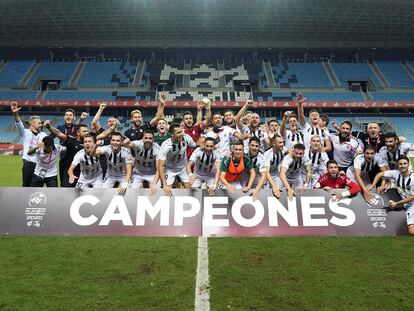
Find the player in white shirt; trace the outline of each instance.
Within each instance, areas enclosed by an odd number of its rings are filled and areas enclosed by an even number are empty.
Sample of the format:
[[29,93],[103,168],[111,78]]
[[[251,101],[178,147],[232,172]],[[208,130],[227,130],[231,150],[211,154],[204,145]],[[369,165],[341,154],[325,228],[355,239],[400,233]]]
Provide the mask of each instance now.
[[379,164],[380,168],[384,166],[387,170],[390,169],[396,169],[396,164],[400,156],[407,155],[409,151],[414,151],[414,145],[410,143],[402,142],[400,143],[398,137],[396,133],[388,133],[384,135],[385,145],[379,150],[378,154],[380,158],[381,163]]
[[218,154],[220,155],[221,159],[228,154],[231,150],[231,137],[239,139],[237,140],[242,140],[250,137],[250,135],[244,135],[236,131],[233,127],[223,125],[223,121],[221,113],[215,113],[213,116],[213,126],[212,130],[211,130],[206,133],[206,137],[212,137],[215,141],[216,149]]
[[[304,144],[304,136],[303,134],[298,128],[297,116],[292,113],[294,112],[290,111],[286,111],[283,116],[280,129],[280,135],[284,138],[286,147],[289,148],[293,147],[295,144],[300,143]],[[289,124],[289,130],[286,129],[286,124]]]
[[[255,171],[255,178],[251,187],[253,190],[252,195],[254,199],[257,198],[259,192],[263,187],[266,181],[267,176],[266,172],[267,172],[264,155],[260,151],[260,139],[256,137],[252,137],[249,141],[249,145],[248,156],[254,167]],[[250,176],[244,171],[241,176],[241,181],[242,185],[247,185],[249,181]]]
[[35,154],[28,155],[28,150],[42,142],[42,140],[47,134],[41,131],[42,124],[39,116],[31,116],[29,120],[29,129],[25,129],[25,128],[18,113],[21,108],[16,105],[18,104],[14,102],[10,104],[13,115],[18,131],[19,135],[22,139],[23,149],[23,153],[22,158],[23,162],[22,173],[22,187],[30,187],[34,172],[36,164],[36,158]]
[[196,144],[190,136],[185,134],[183,128],[177,122],[170,125],[169,131],[172,136],[162,143],[159,159],[159,169],[160,177],[165,193],[171,196],[171,188],[177,176],[180,179],[186,189],[190,189],[191,187],[189,177],[186,170],[187,160],[186,152],[188,147],[196,148]]
[[[399,169],[383,171],[377,174],[374,180],[370,189],[376,186],[381,178],[388,178],[393,180],[403,200],[398,202],[390,201],[390,207],[393,208],[404,206],[406,213],[406,220],[408,228],[409,234],[414,236],[414,203],[413,199],[414,191],[414,175],[411,170],[411,165],[409,160],[407,156],[401,155],[398,160],[397,164]],[[378,192],[381,193],[385,190],[382,186],[378,188]]]
[[[265,134],[262,130],[260,126],[260,118],[259,114],[255,113],[251,113],[248,123],[244,125],[243,118],[247,110],[253,103],[250,101],[246,101],[245,105],[241,108],[235,118],[236,124],[241,133],[250,137],[248,138],[255,137],[260,140],[260,150],[263,154],[266,148],[265,143]],[[248,145],[250,141],[246,140],[244,142],[244,150],[247,154],[249,148]]]
[[[309,185],[310,181],[312,177],[312,167],[311,162],[309,158],[305,153],[305,146],[302,144],[296,144],[293,148],[292,154],[288,154],[283,160],[280,166],[280,178],[284,186],[287,190],[288,199],[292,200],[295,193],[293,189],[299,189],[302,193]],[[302,169],[305,167],[307,173],[305,183],[303,183],[302,176]]]
[[315,135],[320,136],[321,140],[322,147],[326,147],[327,149],[331,149],[331,143],[329,139],[326,134],[325,130],[320,126],[320,117],[319,113],[317,109],[311,109],[309,112],[309,119],[310,123],[306,122],[306,118],[304,112],[303,104],[305,99],[300,92],[297,97],[297,111],[299,120],[300,128],[304,136],[304,144],[307,149],[310,144],[310,138]]
[[32,180],[31,187],[42,187],[46,184],[47,187],[58,187],[57,174],[57,166],[56,161],[61,152],[63,152],[67,149],[65,147],[58,144],[54,144],[54,139],[50,136],[46,136],[42,139],[42,143],[38,143],[36,146],[32,147],[28,150],[28,155],[35,154],[36,160],[36,164]]
[[142,140],[136,140],[131,142],[128,138],[124,140],[124,144],[128,149],[133,149],[135,156],[133,172],[130,187],[137,189],[141,187],[145,181],[148,182],[151,193],[155,193],[157,188],[160,188],[159,169],[158,169],[160,153],[161,153],[161,148],[158,144],[154,143],[154,133],[150,130],[144,130]]
[[[205,139],[204,149],[199,147],[195,149],[190,158],[186,167],[187,172],[189,176],[192,188],[200,188],[203,183],[207,183],[206,184],[208,188],[208,192],[211,196],[216,189],[218,184],[220,171],[220,155],[213,149],[215,148],[214,139],[209,137]],[[194,172],[191,171],[194,166]]]
[[[369,202],[371,195],[368,189],[371,185],[371,181],[369,177],[370,174],[375,168],[379,163],[379,157],[375,153],[375,148],[371,145],[366,145],[363,154],[359,154],[355,157],[353,165],[349,167],[346,173],[347,177],[354,181],[358,183],[361,188],[364,198]],[[382,170],[386,170],[383,166]]]
[[[321,151],[321,143],[320,136],[316,135],[311,137],[310,148],[305,150],[305,154],[309,157],[312,167],[312,178],[308,188],[312,189],[320,177],[327,172],[327,163],[329,160],[328,156],[326,152]],[[302,171],[302,179],[306,179],[307,173],[305,167]]]
[[363,146],[355,137],[351,136],[352,129],[352,125],[350,121],[342,121],[340,128],[340,133],[336,134],[329,134],[329,138],[332,144],[324,149],[328,152],[332,150],[333,147],[333,158],[338,164],[340,171],[346,172],[349,166],[351,166],[356,155],[363,152]]
[[272,149],[267,150],[264,154],[265,163],[266,169],[266,173],[267,181],[275,196],[280,198],[280,189],[283,185],[280,179],[279,172],[280,164],[282,163],[283,159],[288,152],[287,148],[284,146],[284,142],[283,138],[279,135],[275,135],[271,140]]
[[[83,140],[83,144],[84,148],[76,153],[68,170],[69,179],[69,183],[73,184],[77,178],[79,180],[76,184],[76,188],[101,188],[102,184],[103,174],[101,164],[99,157],[90,155],[95,145],[95,137],[91,135],[86,135]],[[80,174],[79,178],[75,176],[74,171],[77,165],[80,165]]]
[[107,159],[107,172],[105,178],[103,182],[103,188],[112,188],[119,184],[118,189],[119,194],[124,194],[127,188],[131,178],[132,174],[133,159],[130,150],[122,146],[122,134],[118,132],[112,132],[111,136],[110,145],[99,147],[95,146],[92,151],[92,156],[98,156],[105,155]]

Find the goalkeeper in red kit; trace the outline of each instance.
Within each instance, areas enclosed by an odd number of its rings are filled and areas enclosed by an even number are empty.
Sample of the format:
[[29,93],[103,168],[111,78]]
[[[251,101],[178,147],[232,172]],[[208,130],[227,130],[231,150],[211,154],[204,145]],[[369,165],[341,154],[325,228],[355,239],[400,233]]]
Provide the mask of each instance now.
[[327,162],[327,168],[328,172],[322,175],[318,180],[313,189],[323,189],[327,191],[334,189],[348,189],[344,191],[339,191],[335,193],[333,200],[336,201],[342,198],[346,197],[350,197],[355,195],[362,190],[359,185],[355,182],[350,179],[344,174],[340,174],[337,162],[335,160],[331,160]]

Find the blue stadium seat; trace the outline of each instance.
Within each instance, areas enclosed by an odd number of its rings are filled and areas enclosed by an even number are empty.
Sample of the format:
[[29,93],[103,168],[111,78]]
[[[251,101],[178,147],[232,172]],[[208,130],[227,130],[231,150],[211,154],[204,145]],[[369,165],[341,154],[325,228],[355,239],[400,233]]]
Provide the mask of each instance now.
[[348,87],[348,81],[371,81],[375,87],[380,88],[382,87],[381,83],[378,80],[367,63],[332,63],[331,65],[339,81],[341,87],[346,88]]
[[61,87],[67,87],[70,80],[78,64],[79,63],[73,62],[42,62],[28,83],[28,86],[34,86],[37,81],[42,80],[61,80]]
[[6,90],[4,91],[0,91],[0,100],[35,100],[38,93],[38,91],[17,90]]
[[390,87],[401,88],[414,88],[414,82],[404,69],[400,62],[378,61],[377,60],[376,64],[387,81]]
[[406,102],[413,102],[414,100],[414,92],[412,93],[406,92],[408,93],[396,92],[372,92],[370,93],[374,101],[385,101]]
[[272,70],[275,81],[277,87],[286,88],[333,88],[326,73],[321,63],[280,63],[272,66]]
[[133,85],[134,78],[136,71],[136,66],[129,63],[103,62],[99,63],[97,62],[88,62],[85,67],[79,79],[78,84],[79,87],[128,87]]
[[0,73],[0,86],[5,87],[18,87],[22,79],[34,62],[33,60],[27,60],[25,61],[11,61],[6,63],[3,69]]

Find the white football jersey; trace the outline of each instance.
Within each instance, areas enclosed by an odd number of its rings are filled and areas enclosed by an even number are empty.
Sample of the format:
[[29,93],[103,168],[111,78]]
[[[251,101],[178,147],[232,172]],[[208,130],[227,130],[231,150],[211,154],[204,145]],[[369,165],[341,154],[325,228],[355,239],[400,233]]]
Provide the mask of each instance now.
[[189,135],[185,134],[183,140],[177,143],[174,143],[171,137],[162,143],[161,148],[159,159],[165,161],[165,168],[172,172],[179,172],[185,167],[187,163],[187,159],[186,152],[188,147],[196,147],[196,143],[193,140]]
[[284,158],[280,166],[281,168],[284,167],[287,169],[286,174],[287,178],[292,180],[297,178],[301,178],[301,173],[304,168],[309,165],[311,165],[311,161],[307,155],[306,154],[301,158],[297,160],[295,160],[292,156],[288,154]]
[[282,163],[284,157],[287,152],[287,148],[285,146],[284,148],[276,153],[274,153],[273,148],[272,148],[268,150],[264,153],[265,165],[268,170],[269,168],[269,174],[273,176],[277,176],[279,173],[280,164]]
[[208,153],[199,147],[199,148],[195,149],[191,155],[190,160],[194,162],[194,172],[195,174],[200,176],[209,175],[214,175],[216,171],[215,169],[217,161],[218,162],[220,162],[220,155],[215,151],[211,152],[213,153]]
[[106,156],[107,160],[107,171],[106,175],[108,178],[113,177],[111,178],[123,179],[126,174],[126,164],[132,164],[133,162],[132,156],[130,150],[122,146],[121,149],[118,153],[113,153],[112,146],[108,145],[106,146],[96,148],[99,150]]
[[74,166],[80,165],[80,170],[81,174],[80,179],[84,180],[86,182],[91,180],[95,180],[99,175],[102,175],[102,169],[100,163],[99,157],[94,157],[87,155],[85,149],[82,149],[76,153],[72,161],[72,165],[76,165]]
[[227,126],[223,126],[223,127],[215,131],[211,131],[207,132],[206,137],[211,137],[215,139],[215,141],[216,149],[221,158],[231,151],[231,139],[236,131],[234,128]]
[[137,141],[132,141],[135,158],[135,163],[133,171],[134,174],[153,175],[156,173],[156,165],[160,155],[161,151],[161,147],[154,142],[149,149],[145,149],[143,140],[135,140]]
[[57,176],[56,160],[60,153],[65,151],[67,148],[58,144],[55,144],[55,149],[48,153],[44,152],[43,148],[37,149],[35,153],[36,164],[34,174],[41,177],[45,178],[50,177]]

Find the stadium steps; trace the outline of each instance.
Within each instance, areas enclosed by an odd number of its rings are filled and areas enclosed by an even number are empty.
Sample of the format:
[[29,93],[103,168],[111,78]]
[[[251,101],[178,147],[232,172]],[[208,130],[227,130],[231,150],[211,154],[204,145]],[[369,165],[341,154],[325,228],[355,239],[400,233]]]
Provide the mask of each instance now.
[[75,88],[80,77],[86,65],[86,62],[80,61],[82,62],[79,62],[68,84],[69,88]]
[[0,60],[0,74],[2,72],[5,67],[6,63],[5,64],[4,60]]
[[225,88],[226,84],[225,75],[225,67],[224,63],[219,63],[217,64],[218,78],[218,83],[220,88]]
[[381,72],[375,62],[375,60],[372,64],[370,63],[368,64],[372,71],[376,77],[380,82],[384,88],[390,86],[390,84]]
[[270,61],[265,62],[264,60],[263,62],[263,66],[268,83],[269,87],[276,88],[275,80],[272,71],[272,67]]
[[365,101],[373,101],[373,98],[369,91],[365,92],[367,93],[363,92],[362,91],[363,98],[364,96]]
[[183,83],[183,87],[190,87],[190,83],[191,69],[191,61],[188,63],[184,62],[184,66]]
[[43,91],[44,90],[40,90],[38,93],[38,95],[36,96],[38,100],[44,100],[45,96],[47,92],[47,90]]
[[367,93],[361,91],[361,95],[364,99],[364,101],[372,101],[372,98],[368,92],[365,92]]
[[136,68],[136,72],[134,76],[134,80],[133,85],[135,87],[139,87],[141,83],[145,68],[146,65],[145,60],[143,61],[138,61]]
[[[406,72],[411,78],[413,81],[414,79],[414,70],[409,66],[408,65],[406,62],[405,62],[401,63],[401,64],[403,68]],[[1,71],[1,66],[0,69]]]
[[325,70],[326,73],[330,81],[333,88],[340,88],[339,83],[339,81],[337,77],[330,64],[331,63],[328,63],[322,62],[322,65]]
[[20,88],[26,88],[28,84],[28,83],[32,78],[41,65],[41,62],[38,62],[34,61],[32,65],[28,70],[27,72],[23,77],[19,85]]

